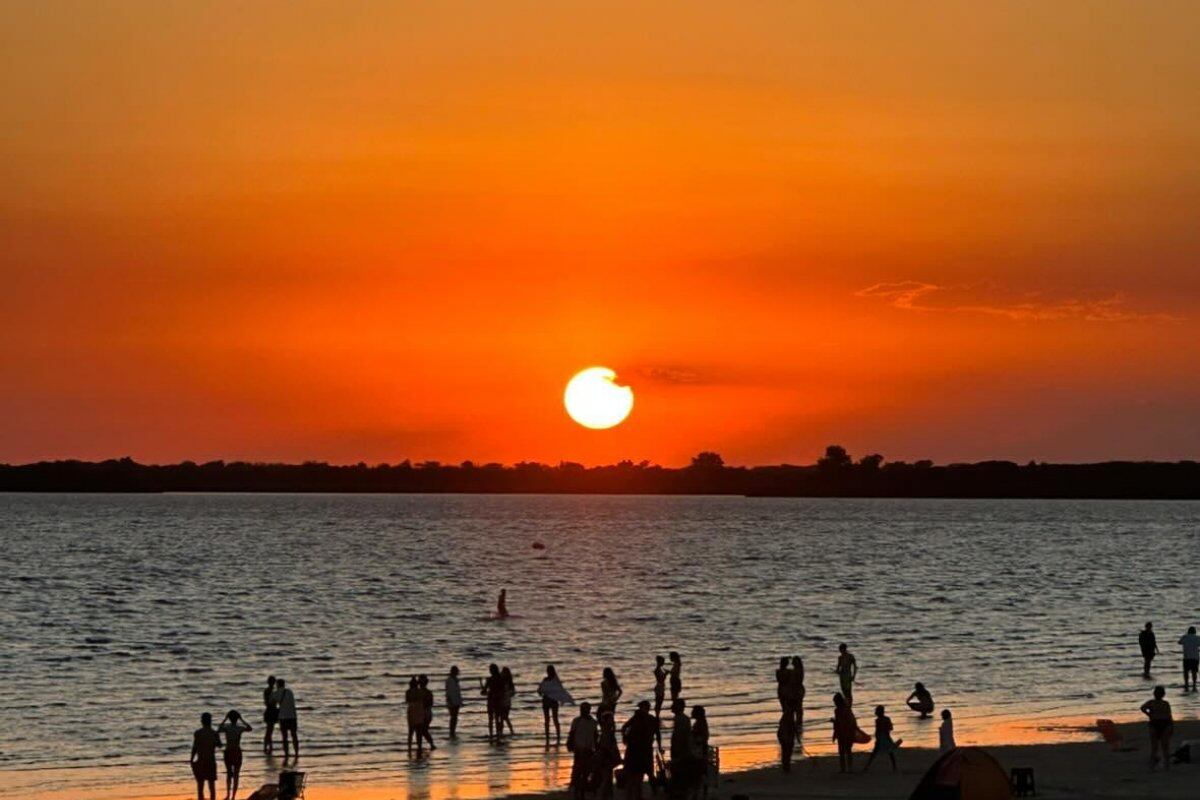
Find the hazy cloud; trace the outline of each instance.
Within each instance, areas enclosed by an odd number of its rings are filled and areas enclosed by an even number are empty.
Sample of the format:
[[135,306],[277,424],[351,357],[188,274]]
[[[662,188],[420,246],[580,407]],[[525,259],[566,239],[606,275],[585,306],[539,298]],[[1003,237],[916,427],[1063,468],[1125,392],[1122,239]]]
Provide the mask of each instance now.
[[1147,312],[1131,308],[1123,295],[1116,292],[1099,295],[1051,296],[1041,292],[1010,293],[995,287],[981,286],[944,286],[926,282],[910,280],[878,283],[856,292],[856,296],[882,299],[895,308],[920,312],[973,313],[1003,317],[1017,321],[1050,321],[1072,319],[1094,322],[1123,322],[1136,321],[1179,322],[1180,317],[1160,312]]

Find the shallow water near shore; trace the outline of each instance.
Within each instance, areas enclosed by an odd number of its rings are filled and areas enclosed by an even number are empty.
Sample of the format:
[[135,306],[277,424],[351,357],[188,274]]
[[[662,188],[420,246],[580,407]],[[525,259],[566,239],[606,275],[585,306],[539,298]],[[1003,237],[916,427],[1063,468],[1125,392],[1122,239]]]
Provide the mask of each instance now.
[[[200,712],[239,709],[257,727],[265,676],[287,677],[299,701],[303,767],[315,786],[351,787],[361,797],[475,797],[561,786],[569,773],[569,753],[544,748],[535,682],[552,661],[577,699],[596,699],[601,667],[613,666],[626,689],[619,718],[651,693],[653,657],[675,648],[684,656],[684,697],[705,705],[728,770],[772,760],[777,707],[772,673],[780,655],[801,654],[808,672],[806,747],[824,752],[837,642],[848,641],[862,668],[855,706],[865,724],[875,703],[886,703],[905,742],[933,747],[938,727],[900,710],[914,680],[925,681],[940,705],[954,708],[959,742],[1052,741],[1087,736],[1073,726],[1101,716],[1130,719],[1151,685],[1141,679],[1135,635],[1147,618],[1155,621],[1162,651],[1155,678],[1169,683],[1177,717],[1196,717],[1200,697],[1180,695],[1176,638],[1199,617],[1194,566],[1200,547],[1200,502],[849,500],[564,496],[0,495],[0,730],[0,796],[8,798],[146,796],[195,791],[185,760]],[[437,692],[451,663],[461,666],[468,697],[458,741],[419,761],[404,754],[404,687],[410,674],[426,672]],[[512,666],[519,687],[513,715],[519,736],[501,748],[487,745],[482,703],[469,691],[491,661]],[[259,730],[247,735],[243,797],[280,767],[253,747]],[[487,621],[500,587],[508,587],[511,620]],[[445,719],[439,707],[433,735],[442,743]]]

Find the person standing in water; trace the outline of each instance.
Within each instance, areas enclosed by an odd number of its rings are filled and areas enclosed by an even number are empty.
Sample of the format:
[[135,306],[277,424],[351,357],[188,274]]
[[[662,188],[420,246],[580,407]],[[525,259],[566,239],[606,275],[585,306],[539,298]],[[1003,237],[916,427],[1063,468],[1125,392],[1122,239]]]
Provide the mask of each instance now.
[[279,712],[279,724],[284,746],[284,760],[288,760],[289,754],[288,743],[290,735],[294,750],[294,757],[299,758],[297,707],[293,691],[286,686],[285,680],[279,679],[277,683],[276,700]]
[[635,713],[622,727],[621,731],[626,747],[624,758],[624,770],[627,800],[641,800],[641,790],[643,779],[653,775],[654,766],[653,749],[656,739],[661,750],[661,731],[658,718],[650,713],[651,705],[649,701],[643,700],[638,703]]
[[1152,661],[1159,652],[1157,645],[1156,639],[1151,622],[1146,622],[1144,628],[1139,634],[1139,645],[1144,664],[1143,671],[1143,678],[1150,679],[1151,675],[1150,671]]
[[445,699],[448,716],[448,739],[457,739],[457,726],[459,713],[463,704],[462,692],[459,677],[460,672],[457,666],[453,664],[445,681]]
[[424,717],[424,710],[422,706],[422,699],[417,676],[412,676],[408,685],[405,695],[407,730],[407,750],[411,754],[415,737],[417,746],[417,754],[421,755],[423,751],[423,737],[421,733]]
[[654,686],[654,712],[656,717],[661,717],[661,711],[664,701],[666,690],[667,671],[665,668],[665,658],[660,655],[656,657],[656,664],[654,670],[655,685]]
[[264,753],[271,754],[273,750],[273,736],[279,715],[276,697],[276,680],[275,676],[269,676],[266,687],[263,692],[264,710],[263,718],[265,731],[264,735],[263,748]]
[[942,722],[939,728],[939,752],[945,752],[955,749],[957,745],[955,737],[952,714],[949,709],[944,709],[941,714]]
[[914,687],[913,691],[906,700],[906,703],[910,709],[919,713],[921,719],[927,719],[935,707],[931,694],[921,682],[917,682]]
[[1152,768],[1156,765],[1161,751],[1165,769],[1170,770],[1170,742],[1173,730],[1173,717],[1170,704],[1165,699],[1165,689],[1162,685],[1154,687],[1153,698],[1142,705],[1139,710],[1148,718],[1151,745],[1150,754],[1151,759],[1150,763]]
[[496,613],[497,618],[504,619],[509,616],[506,600],[506,589],[501,589],[500,593],[497,600]]
[[417,677],[423,715],[418,735],[427,741],[430,751],[435,751],[436,747],[431,735],[431,730],[435,700],[433,692],[428,688],[429,680],[427,675],[422,674]]
[[243,755],[240,744],[242,734],[252,730],[251,726],[246,723],[237,710],[230,710],[217,729],[218,733],[224,734],[225,738],[224,761],[226,770],[227,800],[234,800],[238,791],[240,774],[243,761]]
[[668,656],[671,663],[669,675],[670,696],[673,704],[679,699],[682,691],[682,666],[680,654],[675,651],[671,651]]
[[856,680],[858,672],[858,665],[855,656],[849,652],[846,643],[841,643],[838,648],[839,655],[835,671],[839,678],[841,693],[847,705],[853,705],[853,685]]
[[601,701],[598,713],[602,716],[605,711],[615,713],[616,706],[623,692],[615,674],[611,667],[606,667],[603,671],[601,686]]
[[857,722],[848,702],[841,693],[834,695],[833,740],[837,745],[839,761],[839,772],[846,773],[852,772],[852,752],[858,732]]
[[1200,638],[1197,634],[1196,627],[1190,626],[1185,635],[1180,638],[1178,643],[1182,646],[1183,666],[1183,679],[1185,692],[1189,690],[1189,675],[1191,683],[1191,691],[1197,691],[1197,674],[1200,669]]
[[515,735],[515,730],[511,721],[511,711],[516,692],[514,679],[510,668],[506,666],[501,671],[501,678],[503,691],[500,697],[500,717],[499,726],[507,725],[510,735]]
[[895,755],[896,749],[902,744],[902,740],[893,740],[891,735],[895,727],[890,718],[886,715],[884,706],[880,705],[875,707],[875,738],[874,747],[863,770],[864,773],[868,771],[876,755],[886,755],[890,760],[893,772],[897,772],[897,765]]
[[587,702],[582,702],[579,707],[579,714],[573,721],[569,730],[567,748],[573,755],[573,759],[570,783],[573,797],[577,800],[583,800],[588,787],[594,759],[595,751],[599,736],[597,721],[590,715],[591,705]]
[[557,745],[561,740],[561,730],[559,716],[559,709],[566,692],[553,665],[547,665],[546,675],[539,684],[537,688],[537,693],[542,699],[542,706],[544,721],[545,742],[548,748],[550,739],[550,727],[552,721],[555,732],[555,741]]
[[791,680],[793,684],[791,694],[794,703],[793,708],[796,735],[798,739],[803,738],[803,724],[804,712],[803,705],[806,694],[804,664],[800,656],[792,656]]
[[197,800],[204,800],[203,786],[206,782],[209,788],[210,800],[215,800],[215,784],[217,775],[216,758],[216,751],[221,745],[219,734],[212,726],[212,715],[206,712],[201,715],[201,727],[194,732],[193,745],[190,757],[190,764],[197,786]]
[[481,683],[481,693],[486,697],[486,703],[488,726],[488,738],[497,742],[501,741],[503,734],[503,721],[501,715],[502,698],[505,692],[505,686],[498,666],[493,662],[489,667],[489,677]]

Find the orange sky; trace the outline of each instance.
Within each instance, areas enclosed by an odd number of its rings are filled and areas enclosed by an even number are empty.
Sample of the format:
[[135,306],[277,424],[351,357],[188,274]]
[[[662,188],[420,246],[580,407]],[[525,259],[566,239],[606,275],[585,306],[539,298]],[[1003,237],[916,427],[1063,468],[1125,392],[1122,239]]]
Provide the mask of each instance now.
[[[700,449],[718,449],[731,463],[808,462],[830,441],[900,459],[1023,459],[1182,458],[1200,455],[1200,106],[1195,3],[1098,3],[514,2],[56,2],[0,5],[0,461],[131,455],[140,460],[215,459],[654,461],[676,465]],[[638,398],[630,420],[606,433],[581,429],[563,414],[560,391],[573,371],[596,363],[613,367]]]

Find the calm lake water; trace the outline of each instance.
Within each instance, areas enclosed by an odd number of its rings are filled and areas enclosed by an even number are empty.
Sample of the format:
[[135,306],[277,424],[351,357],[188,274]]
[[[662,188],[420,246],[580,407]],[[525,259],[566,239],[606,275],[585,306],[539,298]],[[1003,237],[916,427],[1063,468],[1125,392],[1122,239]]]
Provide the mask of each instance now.
[[[566,686],[580,699],[596,699],[601,667],[612,665],[627,691],[618,718],[651,693],[654,656],[675,648],[684,656],[684,697],[708,707],[714,739],[734,766],[772,757],[777,708],[772,675],[779,655],[800,654],[808,667],[807,739],[811,750],[825,746],[837,642],[848,641],[862,665],[855,707],[863,717],[876,702],[888,704],[906,742],[933,745],[937,728],[900,711],[914,680],[925,681],[939,704],[954,708],[961,742],[1071,735],[1038,727],[1064,718],[1131,717],[1150,687],[1141,678],[1135,635],[1147,618],[1155,620],[1163,652],[1157,677],[1171,681],[1176,716],[1195,717],[1200,700],[1178,694],[1176,638],[1199,619],[1200,503],[868,500],[535,496],[311,496],[275,495],[59,496],[0,495],[0,795],[13,798],[139,796],[170,785],[184,798],[195,792],[185,761],[199,713],[238,708],[257,726],[266,675],[286,676],[298,696],[304,764],[314,785],[390,787],[395,797],[478,796],[566,783],[569,755],[542,747],[540,707],[533,689],[547,661],[557,664]],[[482,701],[471,695],[460,726],[463,740],[417,762],[404,755],[404,687],[411,673],[427,672],[438,691],[449,664],[461,666],[468,689],[491,661],[512,666],[519,687],[513,715],[520,736],[501,749],[486,745]],[[250,744],[243,783],[249,790],[277,768]],[[508,587],[512,620],[485,620],[500,587]],[[439,707],[434,737],[445,736]]]

